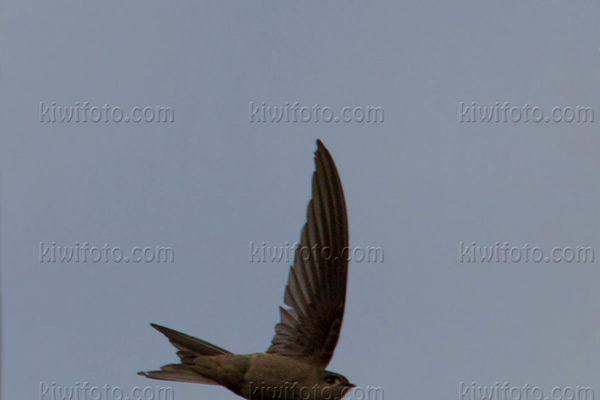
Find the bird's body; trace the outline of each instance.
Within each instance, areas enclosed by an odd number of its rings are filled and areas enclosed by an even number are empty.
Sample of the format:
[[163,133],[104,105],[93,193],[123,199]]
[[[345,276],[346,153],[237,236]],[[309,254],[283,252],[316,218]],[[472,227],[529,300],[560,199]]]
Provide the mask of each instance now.
[[154,328],[163,333],[178,350],[180,363],[165,365],[159,371],[140,372],[139,374],[153,379],[219,385],[223,386],[242,397],[255,400],[328,400],[341,399],[353,385],[344,376],[324,370],[332,356],[339,337],[344,311],[348,261],[346,257],[348,246],[347,218],[342,186],[332,157],[321,142],[317,140],[317,150],[315,154],[316,171],[313,176],[312,187],[313,197],[308,206],[307,221],[302,231],[300,244],[296,250],[294,264],[291,268],[283,300],[290,308],[280,308],[281,322],[275,326],[276,334],[267,352],[244,355],[236,355],[207,342],[162,326],[151,324]]
[[[230,354],[198,357],[189,368],[198,374],[213,381],[246,399],[267,399],[288,400],[311,399],[315,400],[336,398],[334,394],[327,396],[329,392],[319,385],[319,378],[326,372],[312,365],[283,356],[272,354],[255,353],[247,355],[238,355]],[[341,398],[340,392],[337,398]]]

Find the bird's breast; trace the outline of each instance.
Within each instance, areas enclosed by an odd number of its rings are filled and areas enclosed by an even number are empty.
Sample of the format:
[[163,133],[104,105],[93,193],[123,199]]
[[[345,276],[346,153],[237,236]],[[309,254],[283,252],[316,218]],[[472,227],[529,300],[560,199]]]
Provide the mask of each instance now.
[[291,358],[274,354],[269,354],[257,353],[249,355],[250,364],[244,379],[246,387],[242,392],[243,396],[249,399],[266,399],[287,400],[298,399],[298,395],[301,390],[307,391],[314,383],[317,372],[320,368]]

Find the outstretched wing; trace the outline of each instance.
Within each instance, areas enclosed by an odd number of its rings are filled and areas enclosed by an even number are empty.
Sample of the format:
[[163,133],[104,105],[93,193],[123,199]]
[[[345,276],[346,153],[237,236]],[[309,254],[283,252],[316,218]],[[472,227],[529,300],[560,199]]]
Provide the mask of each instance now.
[[288,281],[284,295],[284,303],[291,308],[280,307],[281,322],[275,326],[276,334],[267,353],[283,355],[325,367],[331,359],[339,337],[344,311],[348,264],[347,256],[348,242],[347,213],[341,182],[332,157],[319,139],[315,156],[316,169],[312,179],[312,199],[309,203],[307,213],[307,221],[302,230],[300,243],[295,253],[294,265],[290,269]]

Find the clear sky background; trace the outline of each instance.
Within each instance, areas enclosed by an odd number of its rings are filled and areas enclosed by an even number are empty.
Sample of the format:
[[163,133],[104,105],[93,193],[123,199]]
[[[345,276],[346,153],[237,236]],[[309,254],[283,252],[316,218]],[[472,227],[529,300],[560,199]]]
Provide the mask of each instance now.
[[[381,246],[385,252],[384,263],[350,263],[345,324],[330,368],[359,385],[383,387],[387,399],[459,399],[459,382],[484,386],[507,382],[512,386],[540,386],[547,395],[554,386],[592,386],[600,395],[600,273],[599,120],[594,123],[460,123],[459,104],[537,106],[548,112],[553,107],[591,106],[600,121],[600,3],[594,1],[452,2],[266,1],[23,1],[0,3],[0,249],[2,312],[2,399],[8,400],[40,399],[40,384],[66,386],[83,383],[129,389],[164,384],[135,375],[176,360],[174,348],[147,324],[152,321],[204,339],[238,354],[265,351],[273,335],[289,264],[249,262],[249,242],[281,245],[298,240],[309,200],[315,138],[322,138],[337,163],[346,195],[352,246]],[[594,263],[460,263],[459,242],[486,246],[507,241],[512,246],[592,246],[597,256]],[[384,123],[250,123],[249,102],[278,106],[286,104],[383,107]],[[176,254],[174,263],[40,263],[40,243],[67,246],[88,241],[92,246],[171,246]],[[87,102],[96,106],[169,106],[175,111],[174,123],[40,123],[40,103],[67,106]],[[167,382],[178,399],[235,399],[225,388]]]

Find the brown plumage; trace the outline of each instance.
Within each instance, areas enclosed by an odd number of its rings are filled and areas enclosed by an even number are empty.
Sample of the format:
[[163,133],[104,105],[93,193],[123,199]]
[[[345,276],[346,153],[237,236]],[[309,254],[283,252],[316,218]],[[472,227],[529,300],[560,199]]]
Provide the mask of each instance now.
[[339,337],[343,318],[347,283],[348,261],[348,229],[346,209],[342,186],[334,161],[322,142],[318,140],[315,155],[316,168],[312,180],[312,198],[308,206],[306,223],[302,230],[300,243],[295,253],[294,263],[290,270],[283,301],[289,308],[280,307],[281,321],[275,327],[276,333],[267,352],[244,355],[235,355],[221,348],[191,336],[155,324],[151,325],[164,334],[177,349],[181,363],[165,365],[158,371],[142,372],[138,374],[154,379],[221,385],[247,399],[272,399],[287,400],[303,398],[314,400],[342,398],[353,385],[344,376],[324,370],[332,357]]

